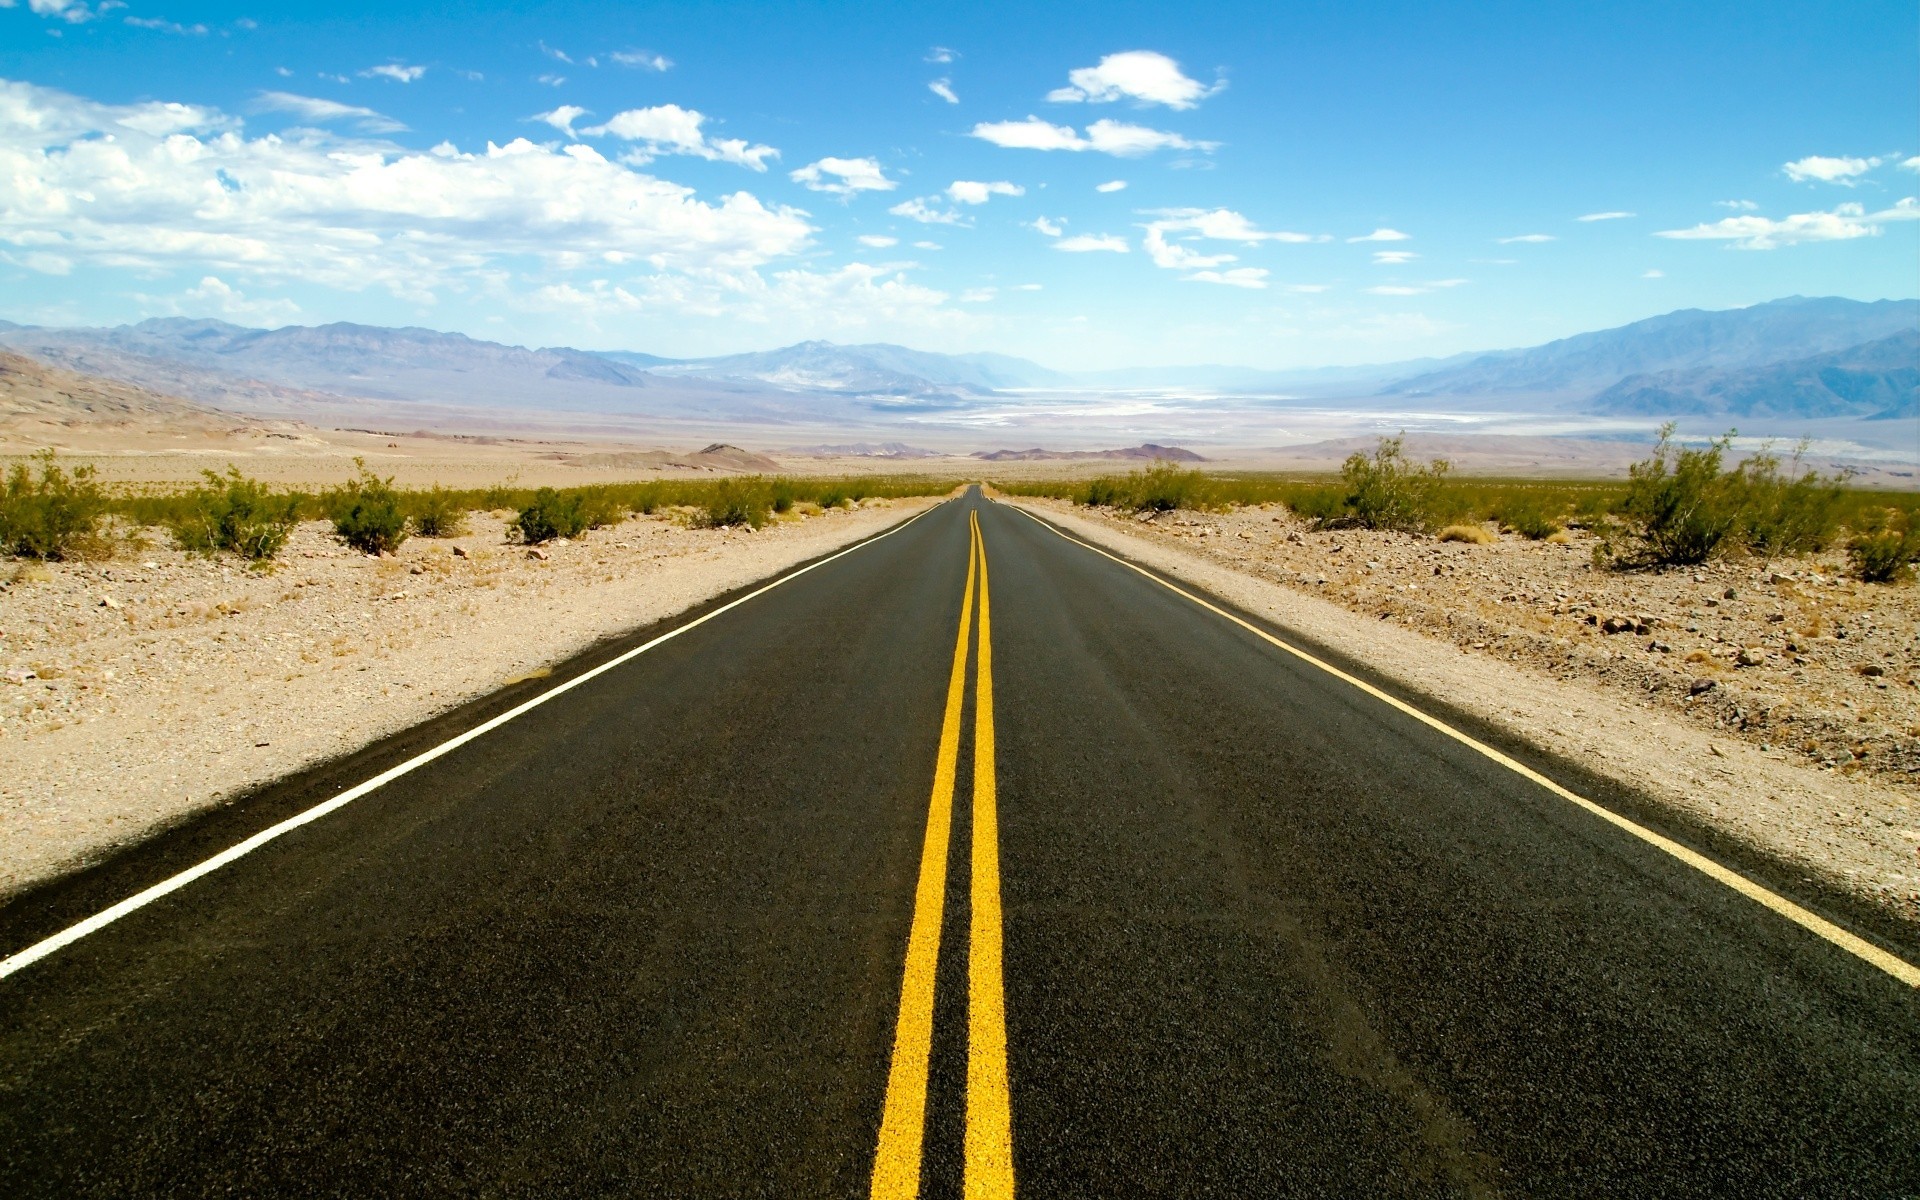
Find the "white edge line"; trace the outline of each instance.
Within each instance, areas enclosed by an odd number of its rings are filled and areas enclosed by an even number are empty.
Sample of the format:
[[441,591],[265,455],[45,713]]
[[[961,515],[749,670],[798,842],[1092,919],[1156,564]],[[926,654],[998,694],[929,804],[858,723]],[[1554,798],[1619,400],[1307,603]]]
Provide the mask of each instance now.
[[1251,632],[1271,644],[1408,715],[1671,856],[1912,987],[1920,988],[1920,968],[1902,959],[1704,855],[1576,793],[1509,756],[1384,691],[1287,642],[1139,566],[1069,534],[1016,504],[1010,506],[1046,529],[1134,571]]
[[257,833],[235,845],[0,961],[0,980],[223,867],[287,833],[319,819],[507,723],[558,696],[789,581],[894,534],[946,503],[943,499],[902,522],[842,550],[793,571],[552,688],[317,805]]

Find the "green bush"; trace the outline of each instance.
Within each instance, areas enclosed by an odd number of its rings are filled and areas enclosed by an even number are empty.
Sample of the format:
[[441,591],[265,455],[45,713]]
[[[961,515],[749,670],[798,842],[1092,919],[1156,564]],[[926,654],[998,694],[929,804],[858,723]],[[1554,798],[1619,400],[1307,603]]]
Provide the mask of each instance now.
[[1909,512],[1888,509],[1862,515],[1861,528],[1849,542],[1848,552],[1856,575],[1865,582],[1893,582],[1909,575],[1911,566],[1920,559],[1920,523]]
[[1503,500],[1496,508],[1494,515],[1504,529],[1534,541],[1543,540],[1562,530],[1564,526],[1555,512],[1540,495],[1529,492],[1523,492]]
[[560,538],[574,537],[588,528],[583,495],[578,492],[562,493],[550,487],[537,489],[531,502],[521,509],[514,523],[523,541],[530,545]]
[[629,503],[610,486],[600,485],[579,489],[579,517],[582,529],[595,529],[620,523],[626,516],[629,510]]
[[34,456],[40,467],[37,480],[26,463],[15,463],[0,491],[0,551],[16,556],[58,560],[91,555],[104,543],[96,532],[108,499],[95,482],[95,472],[91,466],[78,466],[69,474],[56,464],[53,450]]
[[1630,466],[1628,490],[1621,508],[1636,546],[1621,565],[1684,566],[1701,564],[1721,550],[1740,527],[1742,516],[1740,479],[1721,468],[1732,434],[1726,435],[1701,450],[1675,446],[1672,439],[1674,424],[1663,425],[1652,457]]
[[466,532],[467,510],[456,493],[435,485],[429,492],[412,494],[409,498],[408,509],[414,532],[423,537],[434,538],[458,537]]
[[211,470],[202,471],[206,484],[189,494],[164,519],[180,549],[209,556],[225,549],[258,564],[277,556],[298,520],[302,497],[291,493],[275,494],[263,483],[247,478],[231,464],[225,477]]
[[1807,445],[1803,440],[1783,475],[1779,458],[1767,446],[1741,463],[1736,472],[1735,489],[1739,492],[1741,535],[1746,546],[1768,555],[1802,554],[1823,549],[1831,542],[1839,523],[1846,476],[1826,477],[1801,465]]
[[383,480],[368,469],[363,460],[355,459],[359,476],[323,496],[323,506],[333,523],[336,536],[353,548],[367,554],[393,553],[406,540],[408,520],[399,494],[392,486],[391,477]]
[[770,520],[771,497],[755,481],[728,479],[714,484],[694,521],[696,528],[718,528],[744,525],[757,530]]
[[1403,437],[1382,438],[1371,456],[1356,452],[1343,463],[1342,477],[1346,487],[1345,508],[1351,523],[1371,530],[1426,531],[1440,518],[1453,515],[1441,494],[1449,465],[1443,458],[1422,465],[1404,456]]

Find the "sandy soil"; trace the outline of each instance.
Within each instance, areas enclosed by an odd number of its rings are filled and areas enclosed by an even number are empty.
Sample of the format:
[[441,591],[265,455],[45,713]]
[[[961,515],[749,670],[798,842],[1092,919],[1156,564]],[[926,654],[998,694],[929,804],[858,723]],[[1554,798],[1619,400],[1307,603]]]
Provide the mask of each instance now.
[[506,540],[504,515],[475,514],[467,537],[408,540],[394,557],[373,559],[341,547],[324,522],[301,526],[271,573],[252,572],[230,557],[212,560],[184,555],[151,530],[151,548],[104,563],[6,564],[0,594],[0,896],[61,872],[265,782],[358,748],[573,655],[598,640],[640,626],[878,531],[934,503],[924,499],[884,502],[781,521],[760,532],[694,530],[670,515],[641,517],[550,548],[544,562]]
[[1019,500],[1075,533],[1200,586],[1430,695],[1440,696],[1512,734],[1547,749],[1912,921],[1920,921],[1920,600],[1916,588],[1861,585],[1839,577],[1834,561],[1735,562],[1661,575],[1593,570],[1588,545],[1528,543],[1507,537],[1483,546],[1366,532],[1313,533],[1280,508],[1220,514],[1174,513],[1150,521],[1048,500]]

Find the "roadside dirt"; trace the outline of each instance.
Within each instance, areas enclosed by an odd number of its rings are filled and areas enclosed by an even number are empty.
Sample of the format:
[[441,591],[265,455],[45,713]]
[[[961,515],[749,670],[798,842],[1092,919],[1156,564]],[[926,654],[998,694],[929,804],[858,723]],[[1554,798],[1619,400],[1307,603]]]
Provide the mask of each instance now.
[[759,532],[695,530],[670,514],[632,519],[570,543],[550,544],[542,561],[506,539],[504,515],[473,514],[466,537],[408,540],[392,558],[370,558],[343,547],[321,521],[300,526],[272,572],[250,571],[235,558],[204,559],[172,550],[163,531],[145,531],[151,546],[104,563],[0,564],[0,882],[0,896],[55,875],[265,782],[366,745],[571,656],[604,637],[639,627],[857,540],[933,504],[933,499],[882,501],[779,522]]
[[1314,532],[1279,507],[1221,514],[1169,513],[1150,520],[1055,501],[1019,499],[1078,535],[1185,579],[1404,682],[1789,862],[1908,921],[1920,921],[1920,593],[1912,586],[1865,585],[1844,578],[1837,558],[1729,562],[1683,572],[1624,574],[1592,568],[1589,543],[1548,544],[1501,536],[1486,546],[1364,531]]

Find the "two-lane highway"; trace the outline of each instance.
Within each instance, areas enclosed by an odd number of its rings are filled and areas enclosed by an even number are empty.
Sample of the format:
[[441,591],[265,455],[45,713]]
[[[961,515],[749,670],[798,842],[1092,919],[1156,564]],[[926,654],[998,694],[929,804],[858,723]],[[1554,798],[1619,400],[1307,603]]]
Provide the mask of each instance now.
[[66,942],[45,942],[75,894],[122,899],[157,881],[134,859],[0,909],[0,1092],[0,1195],[1567,1195],[1901,1196],[1920,1193],[1920,1004],[1908,962],[1638,827],[1275,640],[1286,633],[1245,622],[974,493],[648,644],[547,698],[384,780],[328,811]]

